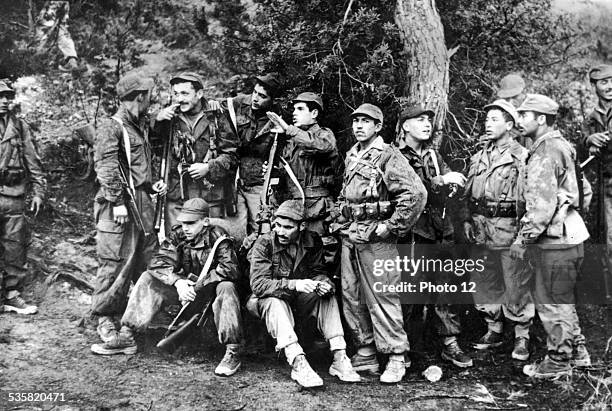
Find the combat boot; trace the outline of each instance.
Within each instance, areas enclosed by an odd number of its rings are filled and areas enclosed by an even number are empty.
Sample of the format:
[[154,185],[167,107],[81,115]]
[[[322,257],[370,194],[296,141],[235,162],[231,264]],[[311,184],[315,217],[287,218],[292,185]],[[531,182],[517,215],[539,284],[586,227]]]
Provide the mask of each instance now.
[[518,360],[523,361],[527,361],[530,355],[529,348],[529,339],[522,337],[516,337],[514,344],[514,348],[511,355],[512,358]]
[[502,334],[489,330],[488,330],[486,334],[481,337],[475,344],[474,342],[474,348],[478,350],[483,350],[487,349],[501,346],[503,343]]
[[379,364],[377,359],[376,354],[370,355],[362,355],[357,353],[351,357],[351,362],[352,366],[355,371],[368,371],[376,374],[379,370]]
[[442,351],[441,356],[444,360],[451,362],[458,367],[465,368],[473,366],[473,361],[461,348],[456,340],[445,345]]
[[584,343],[582,343],[574,346],[571,362],[571,364],[577,367],[587,367],[591,366],[591,360],[590,355]]
[[228,344],[226,348],[226,352],[223,358],[216,368],[214,372],[216,375],[223,376],[230,376],[236,373],[241,366],[241,362],[239,356],[238,347],[232,344]]
[[351,363],[351,361],[346,355],[345,350],[338,350],[334,352],[334,358],[333,362],[330,367],[329,372],[330,375],[338,377],[341,381],[348,382],[360,382],[361,378],[357,372],[354,369]]
[[406,368],[405,363],[402,358],[402,360],[390,358],[388,362],[384,372],[380,377],[380,383],[391,384],[399,383],[402,379],[406,372]]
[[559,377],[571,375],[572,371],[569,361],[557,361],[552,359],[547,355],[541,362],[527,365],[523,369],[523,373],[528,376],[539,379],[554,379]]
[[5,312],[14,312],[18,314],[31,315],[37,313],[38,308],[34,305],[28,305],[25,301],[20,295],[17,295],[12,298],[6,300],[3,307]]
[[301,354],[295,357],[293,362],[291,374],[291,378],[304,388],[317,388],[323,386],[323,381],[317,373],[313,370],[303,354]]
[[115,325],[114,321],[112,317],[104,316],[100,316],[98,320],[97,332],[101,340],[105,343],[109,343],[116,339],[118,332]]
[[132,330],[128,326],[123,326],[121,329],[111,341],[100,344],[93,344],[91,347],[91,351],[96,354],[103,355],[112,355],[119,354],[132,355],[137,352],[137,346],[133,336]]

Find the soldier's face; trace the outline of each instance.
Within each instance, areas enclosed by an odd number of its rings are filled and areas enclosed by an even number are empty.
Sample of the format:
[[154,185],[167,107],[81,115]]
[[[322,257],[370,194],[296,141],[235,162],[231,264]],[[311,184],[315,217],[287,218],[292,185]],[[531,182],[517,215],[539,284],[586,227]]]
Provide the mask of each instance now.
[[599,98],[608,101],[612,101],[612,77],[600,80],[597,80],[595,83],[596,92]]
[[13,100],[13,98],[12,94],[6,93],[0,93],[0,115],[6,114],[9,110],[10,105]]
[[315,123],[318,115],[318,110],[316,109],[310,111],[306,103],[302,102],[297,102],[294,104],[293,117],[293,123],[296,127],[305,126],[311,125]]
[[402,126],[408,137],[420,142],[427,141],[431,137],[432,127],[431,120],[428,114],[423,114],[417,117],[405,120]]
[[209,225],[209,218],[203,218],[195,221],[181,222],[182,229],[188,241],[192,241],[203,229]]
[[523,136],[534,137],[540,125],[538,118],[534,112],[528,111],[523,112],[519,112],[519,122],[518,126],[519,130]]
[[485,122],[485,131],[487,139],[494,140],[501,138],[504,134],[512,129],[513,123],[505,120],[502,111],[496,109],[492,109],[487,112],[487,116]]
[[180,111],[184,113],[189,113],[198,112],[201,108],[201,100],[203,97],[203,90],[201,89],[196,91],[192,83],[190,82],[176,83],[172,86],[173,96],[173,102],[180,104]]
[[367,116],[358,115],[353,118],[352,123],[352,127],[353,133],[358,142],[363,143],[367,143],[371,141],[377,134],[382,128],[382,124]]
[[151,91],[147,91],[139,95],[138,100],[138,109],[139,115],[144,115],[148,110],[150,106],[151,102]]
[[251,106],[252,110],[261,110],[266,109],[271,106],[272,102],[272,98],[264,87],[260,84],[256,84],[253,91],[252,95],[252,99]]
[[277,217],[274,221],[273,225],[273,229],[276,233],[279,242],[284,245],[297,242],[300,232],[300,224],[297,222],[288,218],[282,217]]
[[526,93],[522,92],[517,95],[506,99],[506,101],[510,102],[513,106],[517,108],[522,104],[526,97]]

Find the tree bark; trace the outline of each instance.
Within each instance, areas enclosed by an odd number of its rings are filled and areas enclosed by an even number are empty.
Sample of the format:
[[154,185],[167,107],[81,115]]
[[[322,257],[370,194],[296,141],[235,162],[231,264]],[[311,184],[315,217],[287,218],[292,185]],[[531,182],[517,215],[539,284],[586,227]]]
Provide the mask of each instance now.
[[407,57],[407,84],[404,91],[405,101],[408,104],[420,103],[435,112],[434,128],[439,131],[442,129],[446,116],[449,81],[449,54],[446,47],[443,28],[436,6],[435,0],[397,0],[395,14],[395,21],[400,33]]

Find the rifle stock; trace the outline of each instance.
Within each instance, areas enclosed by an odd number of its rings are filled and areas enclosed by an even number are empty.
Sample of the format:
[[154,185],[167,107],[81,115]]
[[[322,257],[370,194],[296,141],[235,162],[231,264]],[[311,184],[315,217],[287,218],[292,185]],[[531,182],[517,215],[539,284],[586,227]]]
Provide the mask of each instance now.
[[[163,155],[160,170],[160,178],[168,185],[171,159],[171,155],[174,121],[171,119],[170,125],[170,129],[168,138],[164,145]],[[165,217],[166,195],[158,195],[155,213],[155,222],[154,229],[158,234],[158,238],[160,243],[165,240],[166,236],[165,229]]]
[[128,210],[128,213],[132,219],[136,224],[139,230],[147,237],[150,233],[146,229],[143,222],[140,212],[137,207],[135,199],[135,194],[129,184],[128,181],[127,175],[121,163],[119,163],[119,169],[120,175],[124,189],[125,197],[125,203]]

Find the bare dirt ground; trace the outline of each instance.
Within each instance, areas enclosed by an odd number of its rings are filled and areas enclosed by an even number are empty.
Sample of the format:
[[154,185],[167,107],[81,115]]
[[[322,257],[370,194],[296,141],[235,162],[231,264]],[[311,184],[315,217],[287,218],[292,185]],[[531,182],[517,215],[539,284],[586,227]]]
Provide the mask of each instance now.
[[[441,362],[435,340],[418,322],[411,323],[412,354],[413,364],[403,382],[395,386],[382,386],[375,376],[367,376],[364,383],[353,385],[339,383],[327,374],[330,359],[324,350],[310,354],[314,367],[325,380],[326,389],[314,392],[302,391],[291,381],[289,366],[271,350],[252,344],[248,345],[241,370],[231,378],[214,377],[213,370],[224,353],[210,328],[172,356],[158,351],[154,345],[162,337],[163,329],[153,329],[138,338],[139,352],[133,356],[100,357],[92,354],[88,347],[98,339],[88,313],[90,298],[86,288],[62,275],[67,273],[91,283],[96,268],[94,235],[91,211],[95,186],[57,176],[51,188],[50,208],[34,221],[30,257],[31,273],[26,291],[27,298],[39,304],[39,314],[32,316],[0,315],[0,409],[17,410],[50,409],[67,410],[131,410],[204,409],[208,410],[297,409],[311,410],[462,409],[508,410],[513,409],[577,409],[590,404],[595,409],[607,409],[612,403],[609,389],[612,385],[611,362],[606,353],[606,343],[611,334],[611,311],[605,307],[585,306],[578,310],[594,361],[591,370],[576,370],[572,378],[554,382],[535,382],[521,374],[523,363],[510,360],[511,342],[492,352],[471,352],[476,366],[467,370],[461,370]],[[9,401],[8,394],[24,392],[62,393],[64,401],[30,402]],[[478,337],[483,331],[483,324],[474,312],[465,308],[463,344]],[[423,369],[432,364],[441,366],[445,374],[440,382],[430,384],[421,375]],[[538,359],[544,355],[545,339],[540,325],[536,324],[532,341]]]

